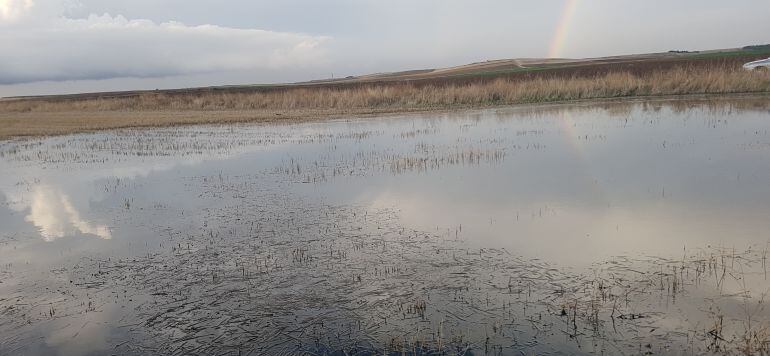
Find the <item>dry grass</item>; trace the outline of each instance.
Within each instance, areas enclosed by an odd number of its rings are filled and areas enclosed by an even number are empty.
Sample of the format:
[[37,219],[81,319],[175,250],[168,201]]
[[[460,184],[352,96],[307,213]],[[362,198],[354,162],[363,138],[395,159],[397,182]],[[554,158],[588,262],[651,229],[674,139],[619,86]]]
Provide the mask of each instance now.
[[315,118],[333,115],[377,113],[550,102],[607,98],[700,94],[753,93],[770,92],[770,72],[752,72],[726,65],[714,65],[710,67],[685,67],[653,71],[640,75],[623,72],[607,73],[589,77],[556,78],[544,76],[528,80],[498,79],[484,82],[417,85],[402,82],[351,87],[302,87],[268,91],[180,93],[148,92],[127,97],[111,98],[60,99],[50,98],[0,101],[0,138],[23,135],[56,134],[122,127],[225,122],[260,121],[290,118]]

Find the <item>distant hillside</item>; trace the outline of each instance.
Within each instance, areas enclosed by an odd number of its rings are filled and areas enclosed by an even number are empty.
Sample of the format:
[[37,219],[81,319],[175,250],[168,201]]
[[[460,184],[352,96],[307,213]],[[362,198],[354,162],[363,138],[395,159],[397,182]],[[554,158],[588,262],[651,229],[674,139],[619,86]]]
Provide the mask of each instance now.
[[743,50],[750,51],[770,51],[770,44],[766,44],[762,45],[756,45],[746,46],[742,48]]
[[527,80],[537,78],[571,78],[590,77],[603,74],[623,72],[638,75],[643,75],[651,70],[656,71],[687,66],[693,67],[712,66],[715,62],[738,67],[745,62],[770,57],[770,44],[748,46],[741,48],[695,51],[683,51],[677,50],[661,53],[626,55],[580,59],[558,58],[527,58],[491,60],[444,68],[419,69],[395,72],[370,74],[331,79],[322,79],[296,83],[272,84],[234,85],[158,90],[147,90],[20,97],[5,99],[61,99],[128,98],[146,94],[186,95],[198,93],[204,94],[213,92],[226,93],[270,92],[299,88],[346,88],[376,85],[389,85],[404,83],[420,86],[427,85],[466,84],[487,82],[498,78]]

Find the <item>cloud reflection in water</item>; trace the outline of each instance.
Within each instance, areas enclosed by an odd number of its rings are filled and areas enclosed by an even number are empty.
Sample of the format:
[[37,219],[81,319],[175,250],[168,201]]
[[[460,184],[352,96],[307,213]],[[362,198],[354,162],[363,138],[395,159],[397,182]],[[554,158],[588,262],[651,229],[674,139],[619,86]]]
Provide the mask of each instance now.
[[39,230],[43,239],[47,241],[52,241],[77,232],[95,236],[104,239],[111,239],[111,233],[108,227],[104,225],[95,225],[84,220],[80,216],[80,214],[70,201],[69,197],[64,193],[49,185],[39,185],[34,188],[31,200],[30,209],[30,213],[26,216],[26,220],[36,226]]

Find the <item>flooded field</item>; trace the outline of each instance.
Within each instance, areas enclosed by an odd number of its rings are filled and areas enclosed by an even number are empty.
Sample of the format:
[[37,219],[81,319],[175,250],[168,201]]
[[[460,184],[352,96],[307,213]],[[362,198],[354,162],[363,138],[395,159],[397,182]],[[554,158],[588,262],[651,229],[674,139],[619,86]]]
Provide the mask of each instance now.
[[280,354],[766,354],[770,351],[767,263],[770,235],[770,103],[764,98],[721,100],[636,102],[496,109],[304,123],[204,126],[116,131],[0,142],[0,355],[164,354],[243,355]]

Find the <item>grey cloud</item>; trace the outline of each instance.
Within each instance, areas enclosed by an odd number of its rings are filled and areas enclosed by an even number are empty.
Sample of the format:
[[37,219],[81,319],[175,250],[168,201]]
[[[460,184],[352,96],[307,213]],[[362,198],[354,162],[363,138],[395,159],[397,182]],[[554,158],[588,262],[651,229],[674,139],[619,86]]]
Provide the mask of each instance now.
[[330,37],[253,29],[240,29],[209,25],[188,26],[178,22],[157,23],[147,20],[129,20],[122,16],[92,15],[83,19],[56,17],[47,18],[44,22],[34,15],[27,18],[22,12],[29,8],[24,0],[3,0],[15,7],[5,12],[0,27],[0,48],[8,49],[0,53],[0,84],[13,84],[47,80],[55,81],[101,79],[124,77],[146,78],[241,70],[273,70],[314,67],[325,61]]

